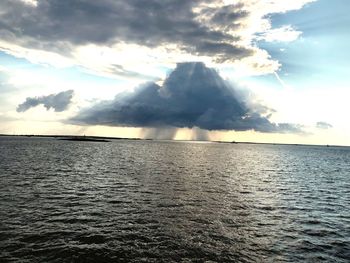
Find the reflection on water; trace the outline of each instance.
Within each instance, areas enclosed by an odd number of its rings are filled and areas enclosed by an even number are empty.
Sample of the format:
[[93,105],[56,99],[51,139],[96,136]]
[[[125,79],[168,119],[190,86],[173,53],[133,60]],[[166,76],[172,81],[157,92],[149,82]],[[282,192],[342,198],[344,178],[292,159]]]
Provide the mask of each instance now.
[[205,261],[224,262],[298,262],[302,261],[347,262],[350,257],[350,211],[350,150],[346,148],[263,145],[138,141],[114,141],[110,143],[77,142],[57,141],[53,139],[22,138],[0,138],[0,261],[41,262],[141,262],[201,262]]

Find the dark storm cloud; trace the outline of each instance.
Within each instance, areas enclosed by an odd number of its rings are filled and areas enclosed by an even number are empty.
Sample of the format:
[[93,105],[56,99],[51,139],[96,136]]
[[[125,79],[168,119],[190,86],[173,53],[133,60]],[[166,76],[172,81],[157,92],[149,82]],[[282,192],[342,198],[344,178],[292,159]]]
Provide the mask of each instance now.
[[70,103],[73,96],[73,90],[66,90],[68,91],[61,92],[57,94],[52,94],[47,96],[35,97],[30,97],[26,98],[25,102],[24,102],[17,107],[17,112],[24,112],[28,110],[33,107],[35,107],[42,104],[47,110],[51,109],[52,108],[57,112],[61,112],[67,109]]
[[211,15],[211,22],[217,24],[223,25],[227,25],[229,27],[237,27],[240,25],[239,21],[244,18],[245,18],[250,14],[245,10],[244,9],[244,4],[242,3],[238,3],[240,4],[223,6],[222,8],[217,10],[208,8],[208,9],[202,12],[208,15]]
[[[225,31],[211,28],[197,20],[192,8],[205,0],[199,0],[190,1],[186,0],[93,0],[40,0],[36,7],[18,1],[8,0],[2,0],[0,4],[0,37],[9,41],[30,47],[69,53],[71,46],[91,43],[100,44],[123,43],[134,43],[151,47],[170,44],[177,44],[179,48],[193,54],[219,56],[221,60],[232,60],[250,55],[253,51],[236,44],[238,39]],[[220,24],[228,23],[232,25],[238,25],[237,20],[247,15],[240,4],[229,8],[224,8],[213,15],[213,23]]]
[[208,68],[202,63],[180,63],[165,81],[162,87],[154,83],[148,83],[141,86],[131,93],[123,93],[119,95],[112,101],[106,101],[84,110],[70,121],[81,124],[138,127],[196,127],[207,130],[254,130],[264,132],[301,132],[300,126],[289,124],[274,124],[253,109],[248,107],[239,97],[231,85],[222,79],[215,70]]
[[326,122],[317,122],[316,125],[317,128],[320,129],[329,129],[333,127],[332,125]]

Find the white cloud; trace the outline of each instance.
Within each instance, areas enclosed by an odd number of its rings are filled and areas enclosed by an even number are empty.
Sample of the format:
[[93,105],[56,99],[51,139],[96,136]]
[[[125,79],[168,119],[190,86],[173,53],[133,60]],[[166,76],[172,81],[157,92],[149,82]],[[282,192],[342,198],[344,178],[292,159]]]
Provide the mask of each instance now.
[[36,7],[38,4],[38,0],[19,0],[26,4]]
[[292,26],[289,25],[278,28],[268,30],[256,38],[259,40],[264,40],[268,42],[291,42],[297,40],[302,33],[303,32],[295,30]]
[[26,59],[32,63],[37,64],[47,64],[59,68],[63,68],[72,66],[78,62],[71,58],[69,54],[63,55],[55,52],[39,49],[27,48],[25,42],[19,43],[13,43],[4,40],[0,40],[0,50],[6,53],[17,57]]
[[[176,28],[168,28],[175,31],[171,34],[164,33],[160,28],[151,28],[152,32],[148,37],[154,37],[142,41],[132,34],[134,30],[138,30],[128,24],[124,24],[121,32],[127,36],[126,40],[120,41],[117,33],[110,28],[119,28],[119,24],[111,25],[103,24],[104,28],[98,28],[96,24],[81,26],[79,22],[89,23],[90,20],[79,21],[79,17],[68,17],[76,20],[76,34],[70,34],[70,28],[56,29],[53,35],[49,26],[53,23],[46,12],[49,3],[43,4],[34,0],[20,0],[27,5],[37,6],[38,12],[44,12],[41,19],[36,17],[42,13],[29,13],[23,15],[23,20],[35,23],[28,32],[36,32],[31,34],[24,34],[23,28],[17,27],[10,31],[0,27],[0,36],[4,36],[0,42],[0,50],[15,56],[28,59],[31,63],[48,64],[58,67],[69,67],[73,65],[81,66],[94,73],[103,76],[142,80],[159,77],[164,77],[164,71],[158,70],[160,66],[169,68],[174,67],[175,63],[183,61],[202,61],[211,66],[219,67],[223,64],[246,74],[256,75],[276,72],[280,66],[279,62],[275,60],[264,50],[258,47],[256,42],[260,40],[270,41],[294,41],[303,33],[296,30],[290,25],[286,25],[279,28],[273,28],[269,19],[270,14],[286,12],[299,9],[316,0],[258,0],[240,1],[232,0],[198,1],[196,5],[192,3],[187,5],[193,9],[193,21],[180,17],[187,13],[179,14],[176,26],[181,25],[181,19],[187,23],[198,23],[201,27],[195,28],[196,32],[204,35],[209,38],[202,42],[184,30],[177,34]],[[213,32],[222,38],[217,40],[212,36]],[[7,12],[15,12],[14,9],[6,8]],[[191,50],[191,41],[193,41],[193,50]],[[55,38],[62,34],[60,40]],[[115,4],[125,5],[117,1]],[[97,6],[100,1],[92,4]],[[98,38],[99,31],[102,39]],[[90,7],[92,2],[87,1]],[[113,5],[107,1],[105,4]],[[205,32],[199,31],[205,28]]]

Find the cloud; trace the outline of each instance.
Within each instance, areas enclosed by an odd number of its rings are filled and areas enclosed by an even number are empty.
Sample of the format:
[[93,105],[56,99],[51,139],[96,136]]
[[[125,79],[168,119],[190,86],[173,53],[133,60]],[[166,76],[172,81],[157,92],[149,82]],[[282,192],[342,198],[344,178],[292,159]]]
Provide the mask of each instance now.
[[[151,47],[167,44],[177,44],[179,48],[188,51],[212,55],[219,54],[225,54],[232,59],[247,55],[250,51],[245,48],[235,45],[235,37],[223,31],[213,29],[203,25],[195,20],[195,14],[191,11],[199,1],[178,0],[174,1],[148,0],[112,1],[108,0],[96,1],[61,0],[51,1],[44,0],[37,2],[36,7],[31,6],[22,2],[5,0],[2,6],[6,5],[2,14],[2,36],[14,39],[20,36],[24,39],[27,37],[32,39],[31,44],[35,48],[54,49],[65,42],[78,45],[124,42],[134,43]],[[58,41],[55,45],[50,48],[47,42]],[[238,15],[243,11],[237,9]],[[69,48],[67,44],[65,48]]]
[[34,6],[37,6],[38,4],[38,0],[19,0],[26,4]]
[[68,90],[56,94],[52,94],[47,96],[35,97],[30,97],[26,98],[25,102],[24,102],[17,107],[17,112],[24,112],[28,110],[33,107],[35,107],[42,104],[49,111],[52,107],[53,108],[55,112],[61,112],[67,109],[70,103],[73,96],[73,90]]
[[[151,64],[169,65],[181,61],[192,61],[195,56],[198,60],[216,63],[227,63],[233,66],[240,62],[258,73],[275,72],[279,66],[263,49],[258,48],[257,41],[262,39],[292,41],[301,34],[288,25],[274,30],[269,19],[270,14],[287,12],[291,10],[296,10],[315,0],[294,0],[293,2],[282,0],[265,1],[255,0],[240,1],[220,0],[207,1],[203,0],[190,1],[186,0],[101,0],[97,1],[93,0],[2,0],[0,4],[0,50],[41,63],[48,63],[61,66],[78,65],[100,72],[130,77],[143,78],[143,75],[135,74],[129,71],[141,63],[145,69]],[[99,54],[83,53],[81,51],[92,46]],[[118,61],[117,70],[110,72],[112,64]],[[133,55],[138,50],[142,50],[142,55]],[[111,56],[119,59],[111,61]]]
[[279,124],[271,123],[268,118],[263,116],[262,111],[266,111],[266,107],[253,108],[244,103],[231,85],[222,79],[214,69],[207,68],[203,63],[180,63],[164,82],[162,87],[153,82],[142,85],[133,92],[118,94],[114,100],[101,102],[92,107],[82,111],[69,121],[79,124],[95,125],[162,128],[173,127],[182,128],[186,127],[191,128],[196,127],[206,130],[235,130],[239,131],[252,130],[263,132],[301,132],[301,126],[290,124]]
[[321,129],[329,129],[334,127],[330,124],[326,122],[317,122],[316,124],[316,128]]
[[259,36],[256,38],[259,40],[263,40],[269,42],[291,42],[299,38],[299,36],[303,33],[300,31],[298,31],[294,29],[291,25],[287,25],[282,27],[274,29],[271,29],[263,33]]

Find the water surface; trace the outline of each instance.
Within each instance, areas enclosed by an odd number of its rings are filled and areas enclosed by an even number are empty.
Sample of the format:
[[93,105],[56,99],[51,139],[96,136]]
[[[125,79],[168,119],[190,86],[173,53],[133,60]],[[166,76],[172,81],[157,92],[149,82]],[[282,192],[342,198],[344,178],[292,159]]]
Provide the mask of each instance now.
[[350,149],[345,147],[263,145],[120,140],[107,143],[58,141],[53,138],[25,138],[1,137],[0,142],[0,262],[7,262],[323,262],[350,262]]

